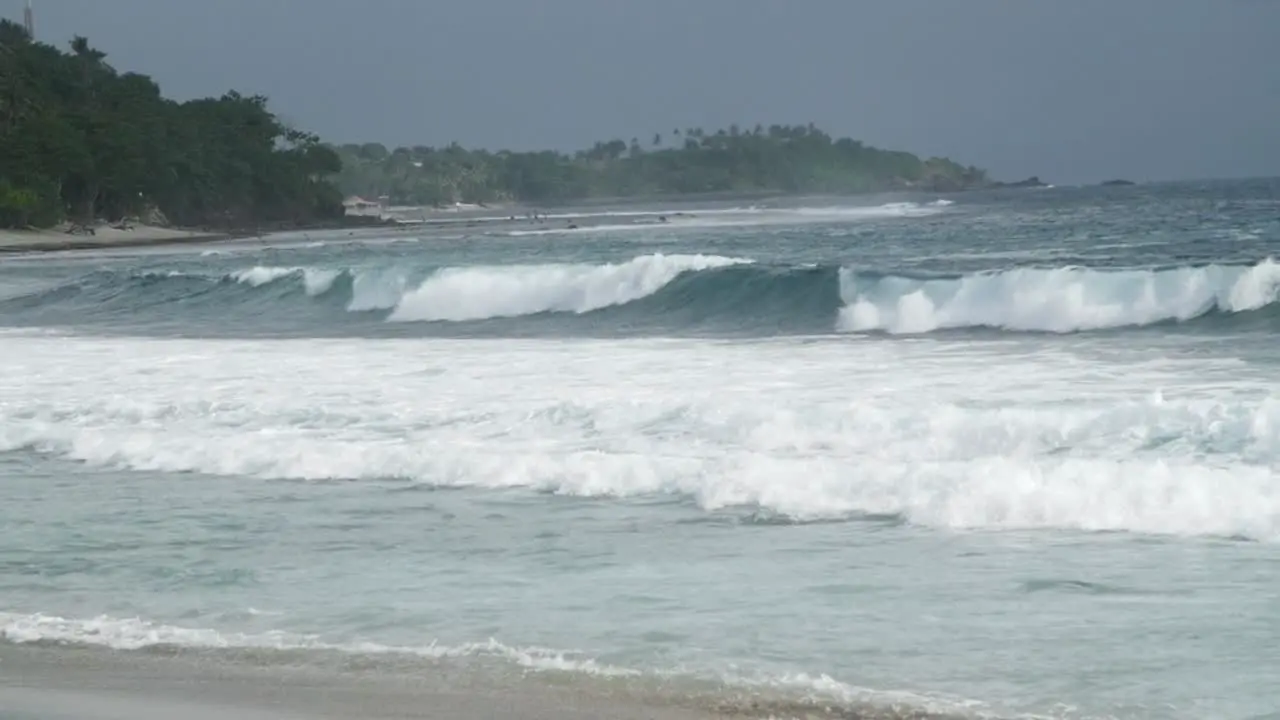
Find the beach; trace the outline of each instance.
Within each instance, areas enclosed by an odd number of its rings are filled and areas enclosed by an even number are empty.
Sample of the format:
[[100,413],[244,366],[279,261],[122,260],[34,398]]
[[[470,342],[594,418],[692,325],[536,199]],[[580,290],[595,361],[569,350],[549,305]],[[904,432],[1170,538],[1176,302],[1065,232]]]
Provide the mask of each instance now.
[[72,234],[59,230],[0,230],[0,253],[18,253],[89,249],[101,249],[187,243],[205,243],[228,239],[234,236],[228,234],[176,229],[145,225],[137,225],[124,229],[104,225],[95,228],[94,235]]
[[499,686],[477,686],[474,679],[452,677],[439,669],[411,674],[372,668],[347,671],[250,662],[237,665],[211,655],[125,652],[88,648],[14,645],[0,642],[0,716],[7,720],[169,720],[180,717],[192,720],[407,720],[420,718],[437,720],[593,720],[600,717],[627,720],[698,720],[717,716],[713,712],[641,703],[634,699],[577,691],[571,686],[559,688],[516,679]]
[[498,227],[508,230],[536,233],[561,231],[578,222],[601,222],[610,217],[608,213],[583,220],[579,214],[530,216],[532,211],[514,206],[502,206],[494,208],[477,207],[451,208],[407,207],[389,208],[377,222],[362,224],[359,216],[348,216],[347,220],[301,228],[277,228],[256,233],[248,231],[224,232],[184,229],[141,224],[120,228],[104,223],[96,226],[94,234],[72,234],[61,228],[34,230],[0,229],[0,255],[78,250],[107,250],[115,248],[202,244],[240,240],[293,239],[313,236],[376,236],[391,237],[422,232],[438,232],[451,229],[468,232]]

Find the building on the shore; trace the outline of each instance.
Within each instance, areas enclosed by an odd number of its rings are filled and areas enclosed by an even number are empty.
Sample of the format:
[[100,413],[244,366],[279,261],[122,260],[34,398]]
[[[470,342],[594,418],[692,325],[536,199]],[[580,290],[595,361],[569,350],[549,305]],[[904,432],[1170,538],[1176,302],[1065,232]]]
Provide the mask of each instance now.
[[345,214],[350,215],[380,215],[383,207],[383,203],[379,201],[374,201],[368,200],[356,195],[346,198],[343,203]]
[[23,19],[24,27],[30,39],[35,40],[35,34],[34,13],[31,0],[27,0],[23,15]]

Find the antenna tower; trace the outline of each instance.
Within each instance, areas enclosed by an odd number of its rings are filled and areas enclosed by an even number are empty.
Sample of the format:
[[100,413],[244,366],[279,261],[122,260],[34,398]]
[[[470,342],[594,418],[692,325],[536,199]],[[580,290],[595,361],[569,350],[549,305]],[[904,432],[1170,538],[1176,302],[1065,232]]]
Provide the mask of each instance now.
[[27,0],[23,15],[24,25],[26,31],[29,37],[34,40],[35,36],[34,14],[31,0]]

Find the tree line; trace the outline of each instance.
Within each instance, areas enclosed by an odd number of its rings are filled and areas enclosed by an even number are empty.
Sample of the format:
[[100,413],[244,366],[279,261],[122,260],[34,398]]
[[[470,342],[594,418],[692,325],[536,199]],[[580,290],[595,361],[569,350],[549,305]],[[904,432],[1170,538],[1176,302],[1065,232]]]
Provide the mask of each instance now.
[[146,75],[118,71],[84,37],[74,37],[67,52],[32,40],[22,26],[0,19],[0,227],[49,227],[65,220],[87,224],[99,219],[115,221],[133,217],[191,227],[245,228],[271,224],[310,223],[343,215],[342,196],[332,180],[342,167],[337,152],[314,135],[288,127],[267,109],[266,98],[229,92],[220,97],[178,102],[165,98],[156,83]]
[[575,153],[469,150],[454,144],[444,147],[413,146],[389,150],[379,143],[345,144],[338,148],[342,169],[337,179],[343,192],[368,197],[385,197],[395,204],[434,205],[512,201],[543,203],[595,198],[765,191],[783,193],[856,193],[904,189],[950,192],[989,185],[986,172],[943,158],[922,159],[911,153],[879,149],[848,138],[834,138],[812,125],[776,125],[744,129],[734,126],[708,133],[696,127],[655,134],[650,141],[614,139]]
[[266,97],[229,92],[219,97],[179,102],[165,98],[150,76],[117,70],[84,37],[74,37],[66,51],[32,40],[22,26],[0,19],[0,227],[49,227],[68,220],[78,224],[134,218],[189,227],[241,229],[333,222],[343,217],[343,194],[387,199],[396,204],[433,205],[510,202],[551,203],[600,198],[743,192],[843,194],[901,189],[951,191],[991,185],[984,171],[943,158],[922,159],[908,152],[879,149],[848,138],[834,138],[812,125],[733,126],[711,132],[690,128],[655,134],[651,139],[611,140],[574,153],[470,150],[456,145],[389,148],[377,143],[329,145],[313,134],[291,128],[268,110]]

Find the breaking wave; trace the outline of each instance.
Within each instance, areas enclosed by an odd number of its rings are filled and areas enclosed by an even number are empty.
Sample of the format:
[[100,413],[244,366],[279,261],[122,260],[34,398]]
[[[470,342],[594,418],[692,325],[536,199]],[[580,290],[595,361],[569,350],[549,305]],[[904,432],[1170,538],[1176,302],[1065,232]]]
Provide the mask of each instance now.
[[1229,326],[1259,318],[1270,327],[1280,290],[1280,264],[1269,258],[1252,265],[1210,264],[1147,269],[1108,269],[1083,267],[1013,268],[958,275],[924,275],[828,265],[781,265],[719,255],[648,254],[613,263],[465,266],[419,269],[396,267],[340,268],[254,266],[216,275],[182,272],[95,272],[66,284],[0,300],[0,309],[9,320],[26,316],[45,325],[70,324],[110,315],[130,322],[161,311],[167,321],[177,321],[186,313],[214,319],[275,318],[275,325],[396,325],[409,332],[449,332],[480,323],[499,332],[748,332],[758,334],[867,333],[914,334],[963,329],[1056,333],[1107,330],[1194,321],[1198,328],[1225,319]]
[[949,328],[987,327],[1007,330],[1065,332],[1148,325],[1170,321],[1187,321],[1212,313],[1238,313],[1258,310],[1275,303],[1280,289],[1280,265],[1269,259],[1252,266],[1215,265],[1148,270],[1098,270],[1079,267],[1009,270],[935,279],[863,275],[845,269],[841,273],[841,295],[845,304],[840,313],[839,328],[851,331],[881,330],[893,333],[920,333]]
[[613,233],[662,229],[682,230],[791,225],[802,223],[814,224],[899,218],[925,217],[939,214],[955,202],[944,199],[939,199],[930,203],[896,202],[873,206],[820,206],[785,208],[752,206],[736,208],[704,209],[691,213],[675,210],[654,211],[550,214],[544,217],[549,220],[569,221],[571,226],[548,227],[530,230],[513,230],[504,234],[514,237],[556,235],[567,233]]
[[630,302],[651,295],[684,272],[704,270],[751,262],[743,259],[698,255],[686,256],[645,255],[621,264],[585,265],[560,265],[452,268],[439,271],[400,299],[389,318],[393,321],[438,320],[459,321],[528,315],[543,312],[566,312],[581,313]]

